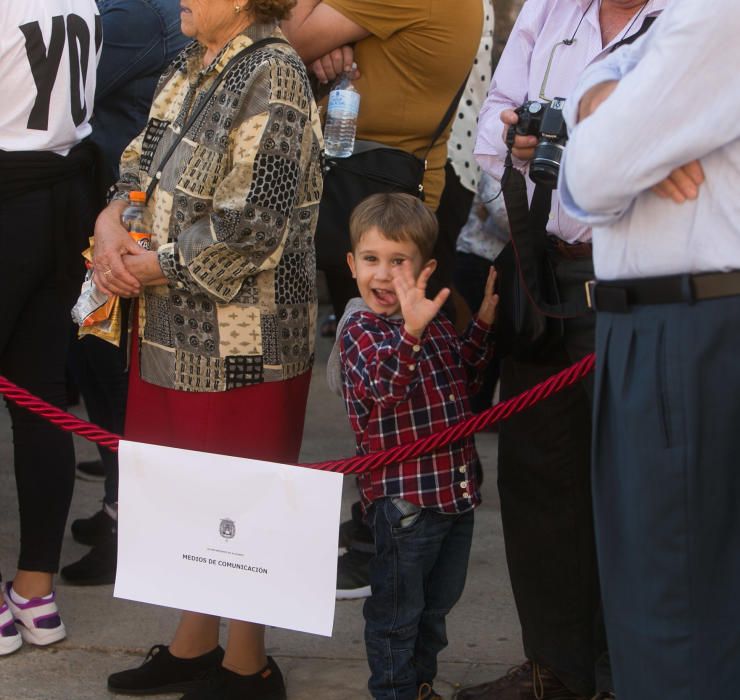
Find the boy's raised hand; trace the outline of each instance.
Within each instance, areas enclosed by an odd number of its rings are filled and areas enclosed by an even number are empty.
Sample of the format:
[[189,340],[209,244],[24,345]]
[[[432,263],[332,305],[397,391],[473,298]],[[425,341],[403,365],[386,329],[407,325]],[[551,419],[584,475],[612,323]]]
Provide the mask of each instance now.
[[478,314],[478,318],[489,326],[493,325],[496,310],[499,300],[499,295],[494,292],[497,273],[492,265],[489,272],[485,288],[484,296]]
[[414,278],[411,262],[406,259],[401,265],[392,269],[393,284],[399,301],[406,331],[415,338],[421,338],[427,326],[437,315],[450,294],[450,290],[446,287],[440,291],[434,299],[427,299],[426,294],[427,283],[433,271],[433,267],[429,266],[424,268],[417,279]]

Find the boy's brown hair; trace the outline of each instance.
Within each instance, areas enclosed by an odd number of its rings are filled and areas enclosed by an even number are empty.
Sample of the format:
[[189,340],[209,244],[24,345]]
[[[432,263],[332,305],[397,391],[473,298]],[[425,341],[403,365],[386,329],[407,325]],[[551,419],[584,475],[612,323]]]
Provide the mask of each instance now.
[[356,250],[363,234],[372,228],[377,228],[385,238],[395,241],[409,241],[417,246],[425,262],[432,258],[434,246],[438,235],[438,223],[435,214],[417,198],[407,193],[375,193],[362,201],[353,211],[349,222],[352,251]]

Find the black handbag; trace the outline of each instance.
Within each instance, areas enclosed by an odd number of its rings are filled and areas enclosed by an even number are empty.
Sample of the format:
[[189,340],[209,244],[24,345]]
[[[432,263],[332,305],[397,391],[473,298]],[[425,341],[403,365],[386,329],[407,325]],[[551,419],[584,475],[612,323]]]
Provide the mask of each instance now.
[[350,245],[348,225],[352,211],[361,201],[372,194],[390,192],[404,192],[425,200],[423,181],[428,155],[450,122],[464,90],[466,79],[447,110],[433,135],[430,143],[421,158],[400,149],[386,146],[377,142],[357,140],[352,155],[346,158],[326,158],[324,165],[324,183],[316,235],[317,267],[322,270],[345,267]]

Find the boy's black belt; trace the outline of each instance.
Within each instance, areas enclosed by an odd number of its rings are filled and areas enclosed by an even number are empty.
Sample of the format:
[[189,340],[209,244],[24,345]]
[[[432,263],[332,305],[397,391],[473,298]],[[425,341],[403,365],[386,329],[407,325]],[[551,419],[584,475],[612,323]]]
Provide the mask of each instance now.
[[617,313],[626,313],[634,306],[680,303],[690,304],[701,301],[740,295],[740,270],[721,273],[688,274],[649,278],[608,281],[590,281],[586,283],[586,294],[588,306],[597,311]]

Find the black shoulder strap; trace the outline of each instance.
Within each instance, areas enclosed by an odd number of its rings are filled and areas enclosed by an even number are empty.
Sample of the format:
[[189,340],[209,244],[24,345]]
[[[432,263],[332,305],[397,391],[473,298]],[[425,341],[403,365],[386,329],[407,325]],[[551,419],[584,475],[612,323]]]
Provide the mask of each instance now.
[[441,121],[433,134],[430,144],[421,159],[426,162],[428,156],[434,146],[451,121],[461,99],[468,81],[469,73],[460,87],[446,111]]
[[146,200],[148,202],[161,178],[163,169],[184,137],[192,127],[224,78],[231,67],[245,56],[258,49],[271,44],[290,44],[287,40],[275,37],[268,37],[257,41],[240,51],[230,59],[214,80],[208,91],[193,110],[179,133],[159,164],[158,168],[147,189]]
[[622,47],[633,43],[648,31],[657,18],[657,16],[650,16],[645,18],[639,30],[630,36],[625,38],[618,42],[611,48],[610,53],[612,53]]
[[540,282],[542,261],[546,254],[546,226],[551,205],[552,189],[540,185],[536,185],[531,205],[528,201],[527,187],[524,175],[518,170],[510,165],[507,158],[506,178],[502,180],[503,194],[511,231],[511,242],[523,288],[533,306],[544,316],[557,319],[566,319],[579,317],[588,312],[585,301],[573,301],[557,303],[550,303],[544,300]]

